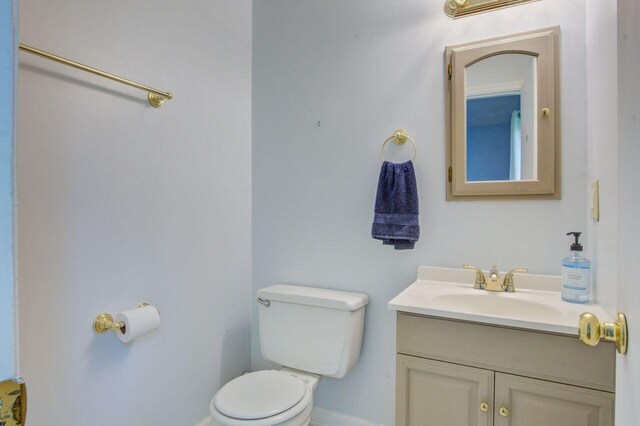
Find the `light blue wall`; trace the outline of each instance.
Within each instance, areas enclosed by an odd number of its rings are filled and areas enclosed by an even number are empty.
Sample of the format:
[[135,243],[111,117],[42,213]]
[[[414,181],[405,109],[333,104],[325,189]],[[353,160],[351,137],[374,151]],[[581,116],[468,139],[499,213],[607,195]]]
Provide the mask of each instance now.
[[0,0],[0,381],[15,374],[15,332],[14,309],[14,160],[15,88],[16,41],[15,34],[17,7],[12,0]]
[[[315,405],[388,425],[394,425],[395,361],[395,315],[385,307],[389,300],[414,280],[418,265],[457,266],[467,262],[487,268],[495,264],[504,269],[522,265],[533,272],[558,274],[567,246],[565,231],[585,228],[585,113],[585,0],[543,1],[452,21],[442,13],[442,1],[334,0],[274,0],[254,2],[253,19],[252,189],[253,197],[253,306],[255,315],[255,290],[276,283],[294,283],[365,292],[372,298],[367,310],[362,356],[355,370],[341,380],[322,379],[314,396]],[[445,202],[444,83],[444,46],[546,27],[553,25],[562,26],[562,76],[571,76],[562,80],[562,201],[502,201]],[[421,238],[415,250],[398,252],[369,237],[382,142],[398,127],[405,127],[418,144],[417,177],[420,194]],[[260,354],[256,318],[254,314],[252,368],[267,367]],[[408,145],[394,158],[405,159],[411,156]],[[395,147],[387,147],[391,159]]]
[[[20,0],[20,39],[32,45],[171,92],[175,97],[158,110],[147,104],[145,92],[27,54],[20,53],[17,139],[18,259],[20,302],[20,370],[29,385],[29,426],[192,426],[208,416],[210,399],[221,386],[250,367],[251,196],[251,0],[190,1],[154,0],[96,2],[81,0]],[[128,310],[144,299],[159,307],[162,326],[151,334],[126,345],[112,333],[97,335],[90,326],[97,313]]]
[[[617,5],[617,82],[619,86],[617,112],[618,142],[617,181],[619,193],[618,218],[619,233],[617,264],[617,310],[627,316],[628,328],[634,333],[629,340],[628,354],[624,356],[618,354],[616,368],[616,425],[628,425],[637,424],[640,417],[640,405],[637,400],[640,393],[640,367],[637,356],[640,352],[640,338],[633,337],[640,329],[640,289],[638,285],[638,277],[640,270],[638,243],[640,239],[640,230],[637,225],[640,200],[637,184],[640,179],[640,169],[637,162],[640,157],[640,145],[638,140],[640,133],[640,106],[638,99],[640,84],[637,73],[640,68],[640,57],[637,52],[640,41],[640,32],[637,25],[640,20],[640,5],[637,0],[620,0]],[[601,229],[601,236],[606,237],[606,229]],[[611,12],[604,12],[607,19],[611,17]],[[610,82],[604,81],[604,87]]]
[[[618,207],[620,201],[618,175],[620,169],[618,165],[618,120],[622,115],[618,113],[618,95],[624,92],[637,97],[637,93],[629,92],[626,85],[619,84],[618,77],[625,70],[619,70],[617,28],[619,23],[634,21],[626,19],[627,7],[633,4],[635,0],[627,2],[603,2],[599,0],[587,0],[587,46],[587,113],[588,173],[587,198],[591,197],[591,181],[599,179],[600,197],[600,218],[598,222],[588,219],[586,229],[589,240],[585,248],[586,255],[592,262],[592,279],[593,293],[599,304],[614,317],[618,310],[618,298],[617,294],[619,247],[621,238],[628,238],[626,229],[619,229],[618,218],[621,213]],[[625,11],[620,13],[621,22],[618,22],[618,7]],[[592,207],[587,205],[588,211]]]

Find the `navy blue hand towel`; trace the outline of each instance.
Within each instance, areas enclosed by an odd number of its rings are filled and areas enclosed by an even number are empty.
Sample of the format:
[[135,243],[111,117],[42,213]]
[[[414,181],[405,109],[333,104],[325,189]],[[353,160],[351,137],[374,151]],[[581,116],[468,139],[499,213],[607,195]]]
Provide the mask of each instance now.
[[413,163],[409,161],[398,164],[384,161],[381,168],[377,190],[374,219],[372,226],[372,237],[383,241],[383,245],[394,245],[395,250],[413,249],[420,233],[418,216],[419,208],[416,180]]

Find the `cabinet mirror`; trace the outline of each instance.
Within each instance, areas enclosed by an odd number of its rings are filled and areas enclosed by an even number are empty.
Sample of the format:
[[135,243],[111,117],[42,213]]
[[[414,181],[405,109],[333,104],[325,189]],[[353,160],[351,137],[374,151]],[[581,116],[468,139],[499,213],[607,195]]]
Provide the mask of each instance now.
[[560,198],[560,148],[558,48],[559,28],[551,28],[534,32],[454,46],[446,47],[447,81],[447,194],[448,200],[481,198],[519,198],[523,197]]

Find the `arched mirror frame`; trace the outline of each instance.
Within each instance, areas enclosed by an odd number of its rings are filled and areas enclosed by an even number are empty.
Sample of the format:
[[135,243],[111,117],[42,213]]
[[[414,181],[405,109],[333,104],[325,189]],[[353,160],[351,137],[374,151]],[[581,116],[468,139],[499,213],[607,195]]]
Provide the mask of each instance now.
[[[448,47],[445,49],[447,165],[447,200],[496,199],[560,199],[560,119],[559,26],[546,29]],[[481,60],[497,55],[514,53],[532,55],[537,58],[537,180],[487,181],[467,181],[466,162],[466,69]]]

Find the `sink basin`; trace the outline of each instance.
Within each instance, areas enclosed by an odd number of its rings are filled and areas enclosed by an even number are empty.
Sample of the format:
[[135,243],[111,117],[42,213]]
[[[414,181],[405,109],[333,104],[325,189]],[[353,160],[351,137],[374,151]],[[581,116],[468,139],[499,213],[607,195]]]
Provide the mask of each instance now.
[[396,311],[436,317],[504,326],[570,335],[578,335],[578,320],[582,312],[590,312],[607,320],[611,316],[595,303],[577,304],[562,301],[560,295],[561,277],[527,274],[519,275],[516,280],[516,293],[494,292],[474,289],[475,271],[446,268],[426,267],[418,268],[418,279],[388,303],[388,308]]
[[435,296],[431,299],[434,307],[440,306],[445,307],[455,306],[460,310],[476,312],[491,315],[507,316],[511,315],[530,316],[527,314],[543,315],[547,316],[556,315],[562,315],[561,311],[539,302],[519,299],[512,293],[499,293],[479,292],[475,294],[445,294]]

